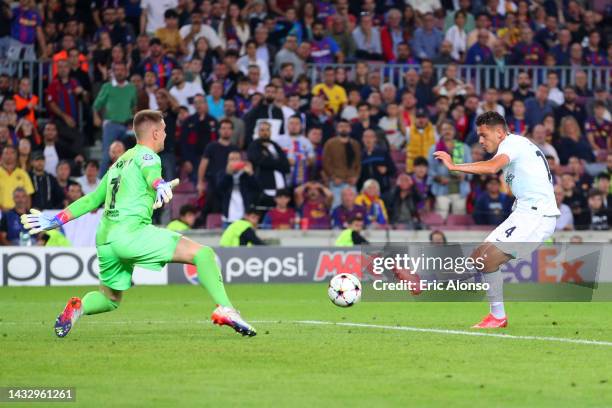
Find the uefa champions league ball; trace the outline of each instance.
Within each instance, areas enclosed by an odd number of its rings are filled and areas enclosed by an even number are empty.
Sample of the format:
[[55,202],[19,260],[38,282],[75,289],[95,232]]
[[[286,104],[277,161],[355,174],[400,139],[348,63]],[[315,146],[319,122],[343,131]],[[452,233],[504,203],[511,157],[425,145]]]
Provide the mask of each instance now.
[[350,274],[343,273],[333,277],[330,281],[328,288],[328,295],[331,301],[336,305],[342,307],[349,307],[359,302],[361,298],[362,290],[361,284],[358,278]]

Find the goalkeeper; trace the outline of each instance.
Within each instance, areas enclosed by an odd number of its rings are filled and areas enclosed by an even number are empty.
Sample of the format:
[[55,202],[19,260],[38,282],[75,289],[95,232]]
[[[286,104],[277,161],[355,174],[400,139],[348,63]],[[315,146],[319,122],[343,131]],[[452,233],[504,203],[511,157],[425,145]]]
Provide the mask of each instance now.
[[196,264],[199,281],[210,294],[217,306],[212,315],[213,324],[227,325],[243,335],[254,336],[257,331],[243,319],[227,297],[214,251],[210,248],[199,244],[175,232],[153,226],[151,220],[153,210],[170,201],[173,188],[179,180],[166,181],[161,178],[161,162],[157,153],[163,149],[166,136],[164,119],[160,111],[144,110],[136,114],[133,122],[137,140],[136,146],[124,153],[108,170],[96,190],[78,200],[52,218],[35,211],[22,216],[22,223],[33,233],[54,229],[97,208],[104,203],[104,213],[96,233],[96,244],[100,270],[100,290],[87,293],[82,299],[75,297],[71,298],[63,311],[58,317],[55,324],[55,334],[60,337],[66,336],[80,316],[110,312],[118,308],[124,291],[130,288],[133,269],[135,265],[158,271],[168,262]]

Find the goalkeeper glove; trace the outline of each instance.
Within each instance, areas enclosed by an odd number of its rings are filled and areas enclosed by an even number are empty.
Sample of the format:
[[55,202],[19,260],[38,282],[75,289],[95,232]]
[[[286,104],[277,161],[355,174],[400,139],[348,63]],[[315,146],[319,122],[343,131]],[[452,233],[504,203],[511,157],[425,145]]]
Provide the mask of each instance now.
[[173,196],[172,188],[176,187],[179,183],[179,179],[175,179],[169,182],[164,181],[163,179],[160,179],[154,183],[154,187],[156,190],[156,197],[153,205],[153,209],[157,209],[162,207],[164,203],[169,203]]
[[31,209],[29,214],[23,214],[20,219],[25,228],[28,229],[30,234],[33,235],[37,234],[42,231],[46,231],[54,229],[59,227],[65,223],[61,221],[63,217],[54,216],[53,217],[42,214],[41,212],[35,209]]

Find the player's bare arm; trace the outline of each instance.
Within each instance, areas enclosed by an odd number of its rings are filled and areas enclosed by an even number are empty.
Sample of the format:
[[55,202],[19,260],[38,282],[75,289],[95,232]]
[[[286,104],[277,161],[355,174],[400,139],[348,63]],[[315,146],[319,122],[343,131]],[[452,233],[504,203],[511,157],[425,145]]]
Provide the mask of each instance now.
[[437,159],[443,162],[444,165],[451,171],[458,171],[471,174],[488,175],[497,174],[500,170],[508,164],[510,160],[507,155],[503,154],[498,155],[489,160],[471,163],[455,164],[449,154],[444,151],[437,151],[432,155]]

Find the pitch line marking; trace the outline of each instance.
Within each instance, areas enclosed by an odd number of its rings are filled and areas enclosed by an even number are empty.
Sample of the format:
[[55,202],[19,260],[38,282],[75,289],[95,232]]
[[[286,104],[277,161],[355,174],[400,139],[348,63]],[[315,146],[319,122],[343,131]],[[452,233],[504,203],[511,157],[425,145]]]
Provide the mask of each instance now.
[[[606,346],[612,346],[612,342],[606,341],[543,336],[530,336],[506,334],[477,331],[450,330],[446,329],[424,328],[405,326],[378,325],[374,324],[345,322],[338,322],[311,320],[252,320],[251,322],[255,324],[282,324],[284,323],[306,325],[323,325],[353,327],[388,330],[429,333],[448,335],[455,335],[487,337],[521,340],[531,340],[591,345]],[[127,325],[140,323],[163,324],[187,324],[212,323],[207,320],[177,321],[159,320],[148,320],[144,319],[137,321],[87,321],[87,324],[110,325]],[[3,325],[39,325],[39,323],[31,322],[4,321],[0,323],[0,327]]]
[[574,339],[557,337],[539,336],[527,336],[506,334],[471,331],[453,330],[429,328],[423,328],[404,326],[398,326],[380,325],[361,323],[340,322],[318,321],[288,321],[291,323],[309,325],[330,325],[390,330],[415,332],[454,335],[476,336],[523,340],[532,340],[592,345],[612,346],[612,342],[604,341],[580,339]]

